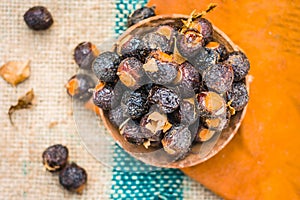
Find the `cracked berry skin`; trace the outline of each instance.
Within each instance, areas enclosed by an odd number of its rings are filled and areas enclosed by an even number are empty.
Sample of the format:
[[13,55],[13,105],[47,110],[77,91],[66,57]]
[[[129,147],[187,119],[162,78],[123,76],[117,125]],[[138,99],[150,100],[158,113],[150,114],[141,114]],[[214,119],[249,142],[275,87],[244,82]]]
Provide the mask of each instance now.
[[53,23],[53,19],[51,14],[46,7],[42,6],[35,6],[26,11],[26,12],[23,16],[25,22],[29,28],[37,31],[44,30],[48,29]]
[[210,91],[208,92],[202,92],[196,95],[197,104],[200,114],[201,117],[208,118],[213,117],[222,116],[226,115],[226,103],[223,97],[215,92]]
[[201,84],[201,77],[197,69],[188,62],[187,61],[178,66],[178,74],[175,80],[174,79],[174,84],[176,84],[180,92],[181,97],[185,98],[195,96],[196,92],[197,94]]
[[59,174],[59,183],[67,190],[72,192],[76,192],[80,194],[81,194],[87,182],[87,180],[88,176],[86,172],[83,168],[79,166],[75,163],[70,163],[72,164],[68,164]]
[[121,82],[127,87],[134,90],[140,87],[147,81],[145,72],[143,68],[143,64],[141,61],[134,57],[130,57],[123,59],[119,66],[117,71],[117,75],[118,75]]
[[248,92],[245,83],[241,82],[234,82],[231,90],[227,92],[227,97],[228,101],[232,101],[230,105],[237,111],[241,111],[247,104],[249,100]]
[[144,51],[149,52],[156,50],[160,50],[163,52],[167,53],[171,51],[171,45],[170,40],[168,40],[166,36],[158,33],[156,32],[148,32],[150,33],[145,33],[141,38]]
[[168,117],[172,123],[177,124],[191,125],[197,121],[199,117],[199,112],[198,107],[194,98],[190,98],[188,99],[184,99],[181,101],[179,109],[176,110],[168,115]]
[[170,113],[176,110],[179,106],[180,102],[180,98],[176,92],[172,89],[164,87],[154,86],[151,90],[148,97],[148,101],[152,104],[156,104],[162,112],[166,113]]
[[197,55],[190,59],[189,60],[192,65],[198,70],[200,74],[203,74],[204,71],[213,65],[217,63],[219,56],[217,52],[215,51],[210,50],[206,48],[201,48],[198,53]]
[[204,84],[208,87],[208,89],[212,90],[220,94],[224,94],[226,92],[231,88],[233,80],[233,70],[231,66],[225,63],[221,63],[219,64],[213,65],[207,69],[203,72],[203,80]]
[[193,31],[189,30],[184,33],[178,34],[176,44],[178,50],[181,55],[189,60],[196,56],[201,48],[203,48],[203,38],[200,34],[195,31]]
[[143,144],[146,140],[146,139],[142,132],[141,131],[140,125],[136,122],[132,120],[129,120],[122,128],[121,126],[120,133],[124,138],[127,141],[134,144],[139,145]]
[[95,88],[95,90],[93,94],[93,101],[95,105],[104,110],[109,110],[116,107],[118,105],[120,97],[121,96],[118,90],[116,89],[114,89],[113,85],[108,83],[99,83]]
[[155,7],[143,7],[141,8],[140,8],[136,10],[128,16],[127,23],[127,27],[129,27],[143,20],[156,15],[155,12]]
[[108,111],[108,117],[111,123],[117,128],[119,128],[121,124],[129,118],[129,115],[128,115],[126,107],[124,105],[120,105],[115,108]]
[[247,75],[250,68],[250,64],[248,59],[245,54],[240,51],[237,51],[230,53],[228,58],[225,62],[229,63],[232,66],[234,74],[234,81],[236,82],[242,80]]
[[106,82],[113,82],[118,79],[116,78],[118,77],[116,73],[117,73],[117,68],[121,61],[119,57],[116,53],[107,51],[100,54],[94,61],[92,67],[94,73],[99,80]]
[[77,100],[83,101],[84,102],[90,99],[92,95],[92,93],[88,91],[96,86],[94,81],[89,75],[85,74],[77,74],[71,77],[66,85],[67,93],[72,97]]
[[172,83],[173,81],[177,76],[177,74],[178,64],[172,61],[172,57],[171,56],[160,51],[155,51],[150,54],[146,60],[146,62],[143,66],[143,68],[146,73],[146,74],[153,83],[163,85]]
[[74,52],[74,59],[79,68],[87,70],[91,70],[92,68],[92,64],[96,57],[98,56],[99,52],[96,46],[90,42],[82,42],[75,47]]
[[143,89],[139,89],[130,93],[130,95],[127,104],[127,109],[129,116],[133,119],[138,119],[148,112],[149,108],[147,98],[148,96],[147,92]]
[[215,53],[213,54],[218,55],[218,62],[221,62],[227,59],[229,54],[225,46],[224,45],[217,42],[210,42],[204,47],[209,51],[214,51],[211,53]]
[[185,155],[189,152],[191,144],[192,144],[191,132],[190,131],[186,126],[172,126],[172,128],[168,131],[166,133],[163,139],[162,140],[162,144],[164,149],[168,154],[181,157]]
[[204,18],[200,17],[201,18],[196,18],[193,22],[194,26],[195,24],[197,28],[196,29],[203,37],[203,38],[206,43],[212,40],[213,36],[213,28],[211,22],[208,22],[210,21]]
[[60,144],[56,144],[49,147],[43,152],[42,156],[43,160],[43,164],[47,170],[51,172],[55,172],[60,170],[65,167],[68,161],[68,156],[69,152],[67,147]]

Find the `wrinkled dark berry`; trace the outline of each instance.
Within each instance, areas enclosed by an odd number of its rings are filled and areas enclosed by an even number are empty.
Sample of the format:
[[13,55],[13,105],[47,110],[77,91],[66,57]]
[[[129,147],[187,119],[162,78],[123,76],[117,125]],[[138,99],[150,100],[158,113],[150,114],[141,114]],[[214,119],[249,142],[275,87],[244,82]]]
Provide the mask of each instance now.
[[124,138],[127,141],[131,143],[139,145],[143,144],[146,140],[146,139],[142,132],[141,133],[141,128],[139,124],[132,120],[128,120],[126,124],[120,129],[120,133]]
[[87,182],[87,178],[88,176],[86,172],[83,168],[79,166],[75,163],[72,163],[68,165],[60,172],[59,177],[59,181],[62,186],[67,190],[72,192],[76,192],[80,194],[83,192],[83,188],[84,189]]
[[216,51],[212,51],[206,48],[201,48],[198,53],[197,55],[190,59],[189,58],[189,62],[201,73],[199,74],[203,74],[204,71],[213,65],[217,63],[219,56],[219,55]]
[[179,97],[173,89],[162,87],[156,86],[151,89],[149,94],[148,99],[150,103],[158,105],[159,109],[165,113],[170,113],[174,111],[178,108],[180,103],[180,99]]
[[218,61],[220,62],[226,60],[228,57],[228,52],[225,46],[224,45],[217,42],[210,42],[204,47],[207,49],[218,55]]
[[198,106],[197,106],[194,98],[190,98],[188,99],[184,99],[181,101],[179,109],[176,110],[172,113],[168,114],[168,117],[172,123],[179,124],[191,125],[192,124],[197,120],[198,120],[199,115]]
[[120,41],[117,47],[117,53],[123,57],[135,57],[142,61],[144,61],[146,57],[149,53],[149,50],[145,49],[143,44],[141,40],[138,36],[134,35],[128,35]]
[[116,53],[106,51],[108,52],[101,53],[94,61],[92,67],[94,73],[99,80],[106,82],[114,82],[117,78],[118,77],[116,73],[117,73],[117,69],[119,64],[120,64],[120,59],[118,55]]
[[131,91],[127,104],[127,109],[128,113],[132,119],[138,119],[142,117],[143,115],[147,113],[149,108],[147,100],[148,95],[146,91],[142,89],[139,89],[132,92]]
[[181,96],[185,98],[186,97],[190,97],[195,96],[195,93],[197,93],[199,89],[201,82],[201,77],[198,71],[188,62],[184,62],[183,64],[179,65],[178,72],[177,76],[173,83],[176,84],[179,89],[180,93]]
[[212,40],[213,34],[213,29],[212,25],[207,19],[200,17],[201,18],[196,18],[193,22],[190,28],[195,29],[201,34],[203,38],[206,43]]
[[198,33],[194,31],[187,31],[187,32],[179,34],[178,33],[176,44],[178,50],[181,55],[189,60],[196,56],[201,48],[203,48],[203,37]]
[[146,82],[145,72],[143,68],[143,63],[136,58],[134,57],[129,57],[125,59],[124,59],[120,64],[117,71],[117,75],[118,75],[121,82],[126,86],[131,89],[136,89],[143,85],[144,82]]
[[53,172],[58,171],[65,167],[68,161],[68,148],[60,144],[56,144],[49,147],[42,153],[43,163],[45,167],[48,171]]
[[75,49],[74,52],[74,59],[77,65],[82,69],[91,70],[92,68],[92,64],[95,59],[99,54],[99,51],[95,45],[90,42],[83,42],[79,44],[78,44]]
[[213,137],[215,135],[216,131],[216,130],[209,129],[202,126],[199,126],[199,128],[196,135],[195,140],[197,142],[203,142],[207,141]]
[[192,141],[191,137],[191,133],[187,127],[183,126],[174,126],[168,131],[167,131],[164,137],[161,142],[162,142],[163,147],[166,152],[171,155],[182,156],[186,154],[190,149],[190,148]]
[[247,104],[249,100],[248,92],[246,86],[243,82],[234,82],[230,91],[228,91],[227,96],[228,101],[232,101],[230,105],[231,106],[237,111],[239,111],[243,109]]
[[100,82],[95,88],[95,90],[93,94],[93,101],[95,105],[104,110],[109,110],[116,107],[118,104],[121,97],[120,93],[121,92],[116,89],[115,90],[112,84],[111,84]]
[[128,16],[127,23],[127,27],[129,27],[145,19],[150,17],[155,16],[155,7],[143,7],[141,8],[140,8],[136,10]]
[[128,115],[126,107],[124,105],[120,105],[113,109],[109,110],[108,115],[108,117],[111,123],[117,128],[119,128],[123,122],[125,122],[129,117],[129,115]]
[[214,92],[202,92],[197,95],[198,107],[201,116],[204,117],[209,117],[224,116],[226,113],[226,103],[224,99],[218,94]]
[[49,28],[53,23],[53,19],[51,14],[47,9],[46,7],[40,6],[35,6],[26,11],[26,12],[23,17],[25,22],[29,28],[39,31],[40,30],[45,30]]
[[233,80],[233,71],[231,66],[227,64],[223,63],[221,63],[219,64],[213,65],[207,69],[203,72],[203,81],[206,86],[210,89],[217,92],[217,93],[222,94],[226,92],[231,88]]
[[169,55],[160,51],[154,51],[156,52],[152,52],[146,60],[146,63],[142,66],[145,71],[147,75],[153,82],[153,83],[165,85],[170,83],[176,78],[178,65],[177,63],[173,62],[172,58],[173,57]]
[[95,83],[93,79],[88,75],[84,74],[78,74],[71,77],[66,85],[67,93],[73,98],[84,102],[90,99],[93,93],[88,90],[91,89],[95,87]]
[[240,51],[238,51],[230,53],[228,59],[225,61],[228,63],[232,66],[234,74],[234,81],[239,81],[243,79],[247,74],[250,68],[250,64],[248,59],[245,54]]
[[156,50],[160,50],[163,52],[167,53],[171,51],[171,45],[170,40],[168,40],[166,36],[163,35],[156,32],[148,32],[150,33],[146,33],[143,35],[141,41],[142,39],[143,47],[144,51],[148,52]]

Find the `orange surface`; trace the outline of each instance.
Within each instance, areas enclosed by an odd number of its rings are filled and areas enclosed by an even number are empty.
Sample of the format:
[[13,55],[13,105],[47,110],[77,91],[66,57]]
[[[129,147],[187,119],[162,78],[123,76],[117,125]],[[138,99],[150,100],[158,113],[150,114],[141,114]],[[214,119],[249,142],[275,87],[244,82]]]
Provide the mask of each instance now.
[[[300,199],[300,73],[300,1],[281,1],[277,0],[253,1],[249,0],[233,1],[219,0],[214,2],[219,4],[214,11],[206,16],[211,22],[222,30],[238,45],[245,51],[251,63],[250,73],[254,78],[250,90],[250,99],[248,111],[239,132],[227,147],[216,156],[204,163],[190,168],[183,169],[184,173],[203,184],[226,199]],[[205,9],[210,2],[206,0],[201,1],[195,0],[150,0],[149,5],[157,5],[156,14],[166,14],[177,13],[188,14],[195,9],[200,11]]]

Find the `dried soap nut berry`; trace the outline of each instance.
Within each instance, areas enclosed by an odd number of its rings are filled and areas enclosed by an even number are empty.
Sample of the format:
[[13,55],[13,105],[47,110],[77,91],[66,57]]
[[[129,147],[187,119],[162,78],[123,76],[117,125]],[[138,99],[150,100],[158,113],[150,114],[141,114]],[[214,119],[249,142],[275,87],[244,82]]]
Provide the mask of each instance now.
[[213,29],[212,25],[207,19],[200,17],[193,20],[193,23],[191,23],[191,27],[189,28],[195,29],[201,34],[204,39],[204,40],[206,43],[212,40],[213,36]]
[[250,64],[248,59],[245,54],[240,51],[237,51],[230,53],[228,59],[225,61],[232,66],[234,74],[234,81],[236,82],[242,80],[247,75],[250,68]]
[[127,27],[129,27],[141,21],[150,17],[155,16],[155,7],[143,7],[141,8],[140,8],[136,10],[128,16],[127,23]]
[[199,74],[203,74],[204,71],[210,67],[215,64],[217,64],[218,58],[219,60],[219,55],[216,51],[212,51],[206,48],[201,48],[198,53],[197,55],[190,59],[189,58],[189,62],[201,73]]
[[245,83],[241,82],[234,82],[231,90],[227,92],[227,97],[228,101],[231,101],[230,106],[234,108],[236,112],[237,111],[241,111],[247,104],[249,100],[248,92]]
[[214,130],[209,129],[202,126],[200,126],[196,135],[195,140],[197,142],[204,142],[209,140],[215,135],[216,131]]
[[172,124],[170,124],[166,115],[167,114],[161,113],[158,111],[154,110],[143,116],[140,122],[141,130],[146,137],[151,140],[152,139],[161,138],[162,135],[172,127]]
[[226,48],[223,44],[216,42],[212,41],[214,42],[210,42],[204,47],[207,49],[211,51],[217,55],[218,55],[218,61],[221,62],[227,59],[228,57],[228,52]]
[[148,101],[152,104],[156,104],[162,112],[166,113],[170,113],[174,111],[178,108],[180,103],[180,99],[176,92],[173,90],[169,88],[157,86],[156,86],[151,89],[148,97]]
[[56,144],[49,147],[42,153],[43,164],[47,170],[51,172],[55,172],[60,170],[65,167],[68,161],[68,148],[60,144]]
[[25,22],[30,29],[37,30],[37,31],[41,30],[45,30],[49,28],[53,23],[53,19],[51,14],[46,7],[42,6],[35,6],[26,11],[26,12],[23,17]]
[[223,129],[227,128],[229,124],[229,120],[228,119],[225,115],[221,115],[221,116],[205,118],[202,118],[202,121],[203,125],[209,129],[222,131]]
[[125,58],[120,64],[117,71],[117,75],[118,75],[121,82],[127,87],[134,90],[135,89],[137,89],[143,85],[144,84],[142,83],[146,81],[145,76],[145,72],[143,68],[143,63],[136,58],[134,57],[127,57],[129,58]]
[[147,91],[142,88],[141,88],[130,93],[130,95],[126,104],[127,106],[127,111],[131,118],[134,119],[138,119],[148,112],[149,108],[148,102],[147,99],[148,95]]
[[195,96],[195,95],[198,91],[201,83],[201,77],[199,73],[190,63],[186,61],[187,62],[182,63],[178,68],[178,72],[177,76],[174,80],[173,83],[176,84],[179,89],[180,93],[181,96],[185,98]]
[[182,33],[177,35],[176,46],[178,50],[178,51],[184,58],[191,59],[197,55],[201,48],[202,50],[203,46],[203,36],[195,31],[188,31],[184,33]]
[[119,91],[113,87],[113,85],[109,83],[100,82],[95,88],[94,90],[93,97],[93,101],[95,105],[104,110],[109,110],[114,108],[118,105],[120,97],[119,93],[121,92]]
[[128,119],[125,124],[121,126],[120,130],[120,134],[124,137],[125,140],[131,143],[138,145],[142,145],[146,140],[146,138],[141,131],[140,125],[136,122],[132,120]]
[[75,47],[74,52],[74,59],[79,68],[87,70],[91,70],[92,68],[92,64],[95,59],[99,54],[99,51],[95,45],[90,42],[82,42]]
[[173,57],[169,55],[160,51],[155,51],[150,54],[146,60],[146,62],[143,66],[143,68],[147,75],[153,82],[153,83],[165,85],[165,84],[169,84],[176,78],[177,74],[178,63],[173,62]]
[[90,99],[92,95],[92,92],[88,91],[91,89],[95,87],[95,83],[93,79],[90,76],[86,74],[78,74],[71,77],[66,85],[67,93],[72,97],[77,100],[83,101],[84,102]]
[[170,118],[171,123],[175,124],[179,124],[190,125],[194,123],[198,120],[199,114],[198,106],[196,105],[195,98],[187,98],[189,99],[184,99],[181,101],[179,109],[178,109],[173,112],[169,114],[168,115],[169,120]]
[[121,61],[119,57],[116,53],[107,51],[100,54],[94,61],[92,67],[93,71],[97,78],[101,81],[108,82],[112,82],[116,81],[117,77],[118,77],[116,73],[117,73],[117,68]]
[[83,190],[84,189],[87,182],[87,176],[86,170],[79,166],[75,163],[70,163],[72,164],[68,164],[59,174],[59,183],[67,190],[73,192],[77,192],[78,194],[82,194]]
[[161,142],[165,151],[169,154],[175,156],[179,156],[181,157],[185,155],[189,152],[191,144],[192,144],[191,133],[187,127],[183,126],[172,126],[172,128],[168,131],[166,133],[164,137]]
[[150,32],[144,34],[141,39],[142,40],[143,48],[145,51],[150,52],[156,50],[161,50],[161,51],[166,53],[171,52],[171,41],[167,39],[167,37],[163,35],[156,32]]
[[120,105],[115,108],[108,111],[108,117],[111,123],[117,128],[119,128],[123,122],[125,122],[129,117],[128,112],[127,114],[127,109],[124,105]]
[[205,117],[209,117],[224,116],[226,113],[226,103],[224,99],[218,94],[210,91],[211,92],[202,92],[197,95],[198,107],[198,108],[200,112],[200,116]]
[[231,66],[227,64],[223,63],[218,64],[214,65],[213,65],[207,69],[203,72],[203,83],[210,89],[220,94],[224,94],[226,92],[231,89],[232,84],[233,80],[233,71]]
[[143,47],[143,44],[139,36],[133,35],[128,35],[120,41],[116,49],[117,53],[123,57],[135,57],[142,61],[144,61],[146,56],[149,54],[148,50]]

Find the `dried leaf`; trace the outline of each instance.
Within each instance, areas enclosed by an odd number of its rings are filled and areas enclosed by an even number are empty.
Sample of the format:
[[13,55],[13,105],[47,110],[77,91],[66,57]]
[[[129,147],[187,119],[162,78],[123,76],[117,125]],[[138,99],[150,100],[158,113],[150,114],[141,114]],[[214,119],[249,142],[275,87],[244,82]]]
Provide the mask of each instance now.
[[9,109],[8,113],[11,124],[14,125],[14,124],[11,117],[12,117],[12,114],[16,111],[22,109],[27,109],[32,107],[34,98],[35,97],[34,94],[33,89],[32,89],[26,93],[25,96],[23,96],[18,99],[18,103],[16,105],[12,105]]
[[6,81],[12,85],[15,86],[20,83],[27,79],[30,75],[30,62],[29,60],[27,61],[10,61],[1,66],[0,71],[0,76]]

